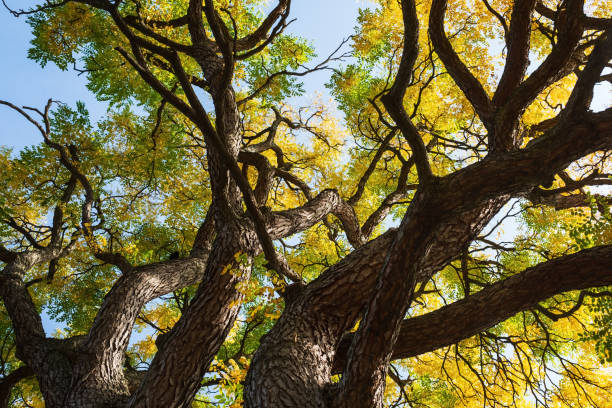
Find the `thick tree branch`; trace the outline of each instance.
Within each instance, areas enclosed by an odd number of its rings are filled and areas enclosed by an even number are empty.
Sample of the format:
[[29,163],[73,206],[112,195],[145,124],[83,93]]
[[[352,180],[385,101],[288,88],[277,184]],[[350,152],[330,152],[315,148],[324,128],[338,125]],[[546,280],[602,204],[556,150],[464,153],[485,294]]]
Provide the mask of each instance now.
[[[392,355],[393,359],[413,357],[459,342],[491,327],[522,311],[531,309],[541,302],[557,294],[569,291],[612,285],[612,246],[608,245],[585,250],[540,264],[502,281],[496,283],[466,298],[424,315],[404,320]],[[333,372],[339,372],[346,358],[352,335],[347,335],[339,346]]]
[[202,258],[208,255],[212,246],[214,240],[215,222],[214,209],[211,205],[209,208],[204,221],[200,226],[196,234],[191,252],[191,257],[200,257]]
[[[472,229],[477,225],[476,219],[483,217],[487,219],[493,215],[484,215],[481,199],[486,203],[502,197],[506,194],[521,195],[535,187],[555,173],[562,170],[575,160],[595,151],[612,148],[612,108],[607,111],[587,114],[580,121],[569,124],[561,128],[550,129],[545,135],[533,141],[523,151],[507,153],[496,157],[489,157],[440,180],[440,184],[437,188],[440,199],[436,205],[441,205],[441,212],[449,221],[456,217],[453,225],[439,240],[440,244],[435,244],[421,268],[431,272],[444,265],[435,261],[447,253],[450,246],[460,248],[464,246],[454,243],[450,245],[454,236],[464,235],[468,236],[474,233]],[[351,293],[358,289],[343,281],[343,273],[354,273],[349,266],[353,260],[352,254],[337,266],[333,267],[312,283],[312,290],[317,291],[318,284],[324,284],[320,289],[322,294],[326,292],[323,288],[333,284],[336,278],[340,283],[334,297],[341,302],[351,302],[352,297]],[[363,250],[387,236],[385,235],[364,246]],[[463,225],[467,228],[461,235],[456,230]],[[382,266],[382,260],[378,257],[375,268]],[[313,303],[324,302],[324,297],[318,300],[312,299]],[[356,268],[365,271],[370,269],[362,266]],[[426,272],[419,280],[429,278]],[[389,241],[385,241],[383,246],[389,246]],[[429,267],[431,262],[435,262],[435,266]],[[497,212],[492,207],[491,212]],[[496,204],[495,209],[501,208]]]
[[17,254],[14,252],[7,249],[7,248],[0,244],[0,261],[6,263],[8,263],[14,260]]
[[268,232],[273,239],[283,238],[305,230],[319,222],[324,221],[328,214],[333,214],[340,220],[349,241],[355,248],[364,244],[368,236],[363,234],[353,207],[342,199],[335,190],[324,190],[316,197],[312,199],[308,185],[286,171],[273,168],[265,156],[244,150],[239,155],[239,161],[254,165],[258,170],[258,178],[254,194],[260,206],[264,205],[267,200],[267,195],[274,175],[300,186],[309,201],[303,206],[284,211],[271,213],[266,220]]
[[578,80],[573,89],[565,109],[562,113],[563,120],[571,120],[572,116],[579,114],[584,111],[588,110],[593,97],[594,87],[598,82],[602,72],[606,66],[612,59],[612,21],[610,21],[607,29],[603,36],[598,39],[590,55],[587,63],[583,71],[578,74]]
[[204,26],[202,16],[203,16],[202,1],[198,0],[190,0],[186,16],[186,21],[189,31],[191,39],[193,44],[199,46],[203,46],[208,40],[206,32]]
[[208,258],[201,253],[199,258],[191,258],[168,261],[135,268],[129,273],[122,276],[113,286],[105,298],[97,314],[86,341],[82,348],[92,355],[96,366],[111,372],[121,373],[123,364],[124,353],[128,343],[136,317],[146,303],[154,299],[171,292],[200,282],[204,275]]
[[275,239],[283,238],[305,230],[321,221],[329,214],[333,214],[339,218],[347,235],[347,237],[353,246],[358,247],[365,243],[365,238],[361,233],[355,212],[351,206],[342,200],[337,191],[328,189],[323,191],[318,195],[307,202],[303,206],[284,211],[273,212],[267,222],[267,228],[271,237]]
[[597,204],[609,205],[612,204],[612,200],[610,197],[596,194],[590,195],[580,192],[572,194],[568,194],[554,193],[550,194],[549,191],[536,189],[526,197],[535,204],[541,204],[553,207],[557,210],[567,209],[581,207],[589,207],[591,204],[591,199],[595,200]]
[[[611,18],[600,18],[585,16],[583,16],[583,20],[582,22],[585,28],[597,30],[606,30],[611,22]],[[558,17],[558,11],[553,10],[549,8],[540,1],[538,1],[535,10],[541,15],[551,20],[556,22]]]
[[28,355],[46,338],[41,318],[23,281],[23,276],[33,265],[52,259],[51,255],[44,256],[40,253],[31,252],[18,255],[14,261],[4,267],[0,274],[0,296],[9,315],[15,333],[17,349],[17,355],[26,363],[35,367],[40,365],[40,361],[30,360],[37,355]]

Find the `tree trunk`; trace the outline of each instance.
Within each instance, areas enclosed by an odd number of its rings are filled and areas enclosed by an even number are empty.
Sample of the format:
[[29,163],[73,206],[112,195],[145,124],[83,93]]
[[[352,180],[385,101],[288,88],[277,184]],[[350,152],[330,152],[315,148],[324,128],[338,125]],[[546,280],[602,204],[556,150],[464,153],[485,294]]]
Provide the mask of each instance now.
[[[352,328],[374,292],[376,279],[384,263],[386,253],[396,237],[395,231],[391,231],[375,239],[349,255],[343,260],[330,268],[304,290],[295,301],[288,303],[281,317],[272,330],[263,338],[251,364],[245,383],[245,406],[250,408],[279,407],[319,407],[328,406],[327,402],[333,393],[332,372],[336,350],[344,334]],[[459,254],[464,245],[475,236],[509,199],[506,195],[486,202],[476,210],[471,210],[437,228],[436,238],[417,275],[418,281],[424,281]]]

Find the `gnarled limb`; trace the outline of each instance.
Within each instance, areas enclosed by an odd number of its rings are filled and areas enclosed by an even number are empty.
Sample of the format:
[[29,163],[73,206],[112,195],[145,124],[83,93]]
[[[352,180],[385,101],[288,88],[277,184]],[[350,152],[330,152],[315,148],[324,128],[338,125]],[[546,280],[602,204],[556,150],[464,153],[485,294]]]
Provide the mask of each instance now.
[[272,212],[267,220],[267,228],[271,237],[274,239],[283,238],[305,230],[322,221],[328,214],[333,214],[339,218],[341,222],[349,240],[354,247],[358,247],[364,244],[366,239],[363,235],[353,208],[342,199],[336,190],[326,189],[302,206],[284,211]]

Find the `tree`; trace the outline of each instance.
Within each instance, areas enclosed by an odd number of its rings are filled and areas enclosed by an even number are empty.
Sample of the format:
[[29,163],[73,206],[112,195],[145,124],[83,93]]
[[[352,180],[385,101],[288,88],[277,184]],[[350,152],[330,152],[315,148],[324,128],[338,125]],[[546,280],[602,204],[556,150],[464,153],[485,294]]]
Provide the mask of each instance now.
[[[73,108],[51,99],[42,110],[0,101],[39,129],[42,143],[17,154],[1,151],[4,186],[0,194],[0,295],[4,304],[1,396],[6,404],[55,407],[176,407],[217,405],[257,407],[486,406],[575,405],[603,406],[612,382],[604,369],[611,356],[612,227],[606,191],[612,146],[612,108],[590,111],[595,85],[611,81],[612,40],[610,2],[505,0],[468,2],[385,0],[361,12],[350,55],[339,50],[321,61],[304,39],[284,33],[290,22],[290,0],[279,0],[269,7],[263,2],[63,0],[11,13],[27,17],[34,33],[30,58],[87,73],[90,90],[111,105],[107,119],[92,124],[82,103]],[[318,100],[303,108],[291,106],[291,97],[302,94],[299,78],[320,69],[332,72],[329,87],[345,120]],[[493,231],[507,217],[521,227],[511,242],[496,240]],[[42,309],[67,327],[50,338],[43,330]],[[152,333],[129,345],[135,325]]]

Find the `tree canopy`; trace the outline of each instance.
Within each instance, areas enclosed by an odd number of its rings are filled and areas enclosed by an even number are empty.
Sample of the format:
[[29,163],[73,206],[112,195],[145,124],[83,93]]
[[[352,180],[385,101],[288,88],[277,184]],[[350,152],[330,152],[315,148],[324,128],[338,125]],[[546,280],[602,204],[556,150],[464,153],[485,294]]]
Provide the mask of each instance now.
[[[612,2],[608,0],[424,0],[379,0],[362,4],[354,31],[329,55],[319,55],[307,37],[287,32],[292,21],[291,0],[48,0],[26,10],[6,1],[6,10],[30,25],[33,38],[27,55],[43,67],[50,63],[86,76],[88,89],[109,106],[105,118],[92,121],[84,102],[49,99],[45,106],[20,106],[3,99],[0,104],[39,132],[40,143],[17,152],[1,140],[0,235],[0,407],[435,407],[605,407],[612,401],[612,216],[610,209],[612,114],[609,93],[612,80]],[[316,72],[328,72],[327,97],[304,97],[303,78]],[[56,324],[57,332],[45,333],[42,317]]]

